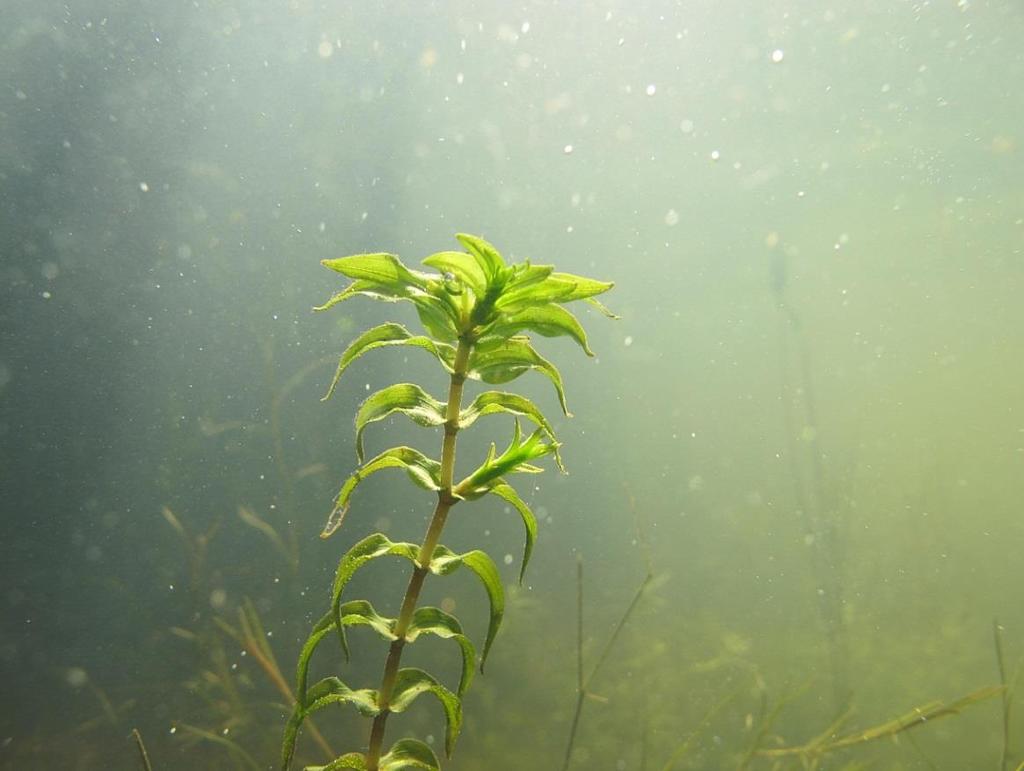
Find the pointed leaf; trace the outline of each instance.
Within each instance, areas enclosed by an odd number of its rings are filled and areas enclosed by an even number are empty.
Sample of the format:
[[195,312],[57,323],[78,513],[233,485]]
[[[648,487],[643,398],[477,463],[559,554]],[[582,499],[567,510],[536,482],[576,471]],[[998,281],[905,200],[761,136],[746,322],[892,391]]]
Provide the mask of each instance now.
[[435,678],[423,670],[415,668],[403,668],[398,671],[388,708],[393,712],[401,712],[422,693],[430,693],[437,698],[445,713],[446,723],[446,740],[445,744],[446,754],[450,757],[460,730],[462,721],[462,707],[460,698],[440,684]]
[[488,284],[494,283],[496,278],[500,277],[505,268],[505,262],[498,250],[491,244],[482,238],[469,234],[461,233],[456,235],[457,239],[475,259],[487,279]]
[[480,580],[488,596],[490,607],[489,625],[481,658],[481,673],[504,614],[504,592],[499,573],[495,564],[485,552],[476,550],[459,555],[443,546],[437,546],[430,567],[431,572],[438,575],[448,575],[464,565],[474,572]]
[[332,589],[331,612],[334,624],[339,633],[341,645],[348,660],[349,651],[342,618],[342,606],[341,599],[345,587],[356,571],[368,562],[381,556],[390,555],[404,557],[415,565],[419,547],[410,543],[393,542],[381,533],[375,533],[365,538],[356,544],[341,558],[336,573]]
[[443,274],[450,273],[456,277],[472,290],[477,297],[481,297],[485,294],[488,282],[486,273],[476,259],[466,252],[444,251],[429,256],[422,261],[425,265],[435,268]]
[[483,339],[471,356],[469,377],[491,384],[499,384],[511,381],[530,369],[539,371],[549,378],[555,388],[564,414],[570,416],[565,400],[564,389],[560,373],[554,365],[545,359],[536,351],[525,337],[514,337],[506,339]]
[[322,265],[351,279],[369,281],[387,288],[417,287],[421,289],[426,288],[423,279],[411,272],[396,255],[385,253],[372,253],[355,255],[339,258],[321,260]]
[[426,606],[416,610],[405,637],[410,644],[422,633],[431,633],[445,639],[454,639],[461,648],[463,668],[457,693],[461,699],[472,680],[475,656],[474,646],[464,633],[460,624],[456,618],[435,607]]
[[[458,311],[447,302],[431,294],[420,294],[410,298],[416,307],[417,313],[420,321],[427,333],[436,340],[451,343],[456,341],[458,337]],[[438,292],[445,292],[438,281]]]
[[422,348],[432,353],[449,372],[455,356],[455,349],[448,344],[435,341],[427,337],[412,335],[404,326],[394,323],[385,323],[370,329],[363,333],[348,346],[340,358],[337,369],[327,392],[321,401],[330,399],[345,369],[354,361],[368,351],[385,346],[398,345],[407,345]]
[[557,449],[558,444],[550,423],[536,405],[526,397],[509,392],[487,391],[478,395],[470,405],[460,413],[460,427],[464,428],[473,424],[478,418],[497,413],[505,413],[528,418],[543,430],[555,447],[554,456],[559,469],[565,474],[565,469]]
[[573,284],[574,288],[568,298],[564,298],[558,302],[567,302],[582,299],[590,298],[608,291],[614,287],[614,282],[606,282],[566,273],[555,272],[551,274],[550,279],[556,280]]
[[365,427],[370,423],[381,420],[396,412],[403,413],[419,425],[427,427],[439,426],[445,422],[445,404],[433,398],[417,385],[408,383],[401,383],[384,388],[368,397],[360,407],[355,418],[356,430],[356,446],[358,461],[363,462],[363,448],[362,437]]
[[528,563],[536,540],[538,527],[536,519],[531,510],[520,497],[513,487],[500,480],[487,491],[500,497],[514,507],[521,516],[526,532],[526,538],[519,579],[519,583],[522,584]]
[[401,771],[401,769],[426,769],[430,771],[440,771],[440,765],[434,752],[427,744],[411,738],[406,738],[395,743],[390,750],[381,760],[379,768],[383,771]]
[[488,333],[508,337],[522,331],[531,331],[546,337],[568,336],[578,343],[587,355],[593,357],[594,353],[589,347],[585,330],[572,313],[558,305],[550,303],[525,309],[504,319],[488,329]]
[[452,492],[459,497],[477,497],[488,490],[489,486],[497,479],[513,472],[538,473],[543,469],[528,463],[532,460],[557,451],[558,444],[543,441],[544,432],[542,428],[537,428],[525,442],[521,441],[521,432],[517,419],[514,424],[514,435],[508,448],[499,456],[495,457],[493,444],[484,463],[468,477],[459,483]]
[[413,448],[402,446],[386,450],[357,469],[343,484],[336,498],[334,506],[319,537],[327,538],[340,527],[349,508],[349,500],[356,487],[370,475],[386,468],[403,468],[413,482],[424,489],[436,491],[441,489],[440,476],[441,464],[425,456]]

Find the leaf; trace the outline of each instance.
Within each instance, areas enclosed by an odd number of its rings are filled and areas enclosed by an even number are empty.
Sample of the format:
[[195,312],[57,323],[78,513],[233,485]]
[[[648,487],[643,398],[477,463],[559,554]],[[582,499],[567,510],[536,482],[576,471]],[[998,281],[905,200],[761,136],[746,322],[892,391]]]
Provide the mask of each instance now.
[[303,771],[339,771],[342,769],[355,769],[358,771],[367,771],[366,756],[361,753],[347,753],[323,766],[306,766]]
[[528,462],[557,450],[557,444],[543,441],[544,432],[542,428],[536,429],[525,442],[521,441],[523,436],[517,419],[514,424],[514,435],[508,448],[499,456],[495,457],[495,449],[493,443],[485,462],[468,477],[459,483],[452,492],[459,497],[477,497],[488,490],[491,483],[509,473],[517,472],[538,473],[543,470]]
[[445,746],[447,757],[451,755],[461,727],[462,719],[462,707],[460,698],[440,684],[433,676],[419,668],[401,668],[397,674],[393,691],[388,707],[391,712],[401,712],[422,693],[430,693],[437,698],[445,713],[446,723],[446,737]]
[[351,279],[372,282],[386,288],[399,289],[410,286],[425,289],[425,282],[406,267],[397,256],[389,253],[372,253],[355,255],[339,258],[321,260],[322,265]]
[[440,474],[441,464],[425,456],[413,448],[401,446],[386,450],[357,469],[343,484],[335,500],[334,506],[320,535],[321,538],[327,538],[340,527],[349,508],[349,500],[356,487],[370,475],[386,468],[403,468],[413,482],[424,489],[436,491],[441,489]]
[[486,277],[488,285],[495,283],[496,279],[500,278],[505,269],[505,262],[498,250],[491,244],[482,238],[470,234],[460,233],[455,237],[475,259],[479,267]]
[[541,356],[525,337],[514,337],[506,339],[482,339],[470,357],[469,377],[491,384],[499,384],[511,381],[530,369],[539,370],[550,379],[557,392],[560,404],[565,415],[570,416],[567,407],[561,375],[555,366]]
[[435,754],[427,744],[411,738],[406,738],[395,743],[390,750],[381,760],[379,767],[381,771],[399,771],[403,769],[427,769],[431,771],[440,771],[440,766]]
[[435,268],[443,274],[449,273],[455,276],[473,291],[477,297],[481,297],[486,293],[488,278],[484,270],[476,258],[466,252],[450,251],[444,251],[429,256],[422,261],[426,265]]
[[471,641],[466,637],[458,620],[454,617],[435,607],[426,606],[416,610],[405,637],[410,644],[421,634],[426,633],[434,634],[442,638],[455,640],[461,648],[463,666],[457,693],[460,699],[472,682],[475,656],[475,650]]
[[546,337],[568,336],[577,342],[586,354],[591,357],[595,355],[589,347],[585,330],[573,314],[560,306],[551,303],[543,305],[527,308],[504,319],[493,326],[488,332],[500,336],[509,337],[520,331],[531,331]]
[[459,312],[447,299],[439,296],[447,293],[440,281],[436,283],[436,293],[414,295],[410,299],[415,305],[420,322],[429,335],[439,341],[454,342],[458,339],[458,326]]
[[491,646],[498,632],[504,612],[504,592],[498,570],[492,559],[483,551],[475,550],[459,555],[443,546],[438,546],[430,563],[430,571],[437,575],[448,575],[464,565],[474,572],[482,583],[487,594],[490,605],[490,613],[488,629],[481,659],[481,673]]
[[415,384],[399,383],[382,389],[373,394],[362,403],[355,418],[356,430],[356,448],[359,461],[363,461],[363,453],[362,434],[367,424],[381,420],[396,412],[403,413],[420,426],[435,427],[444,423],[446,405],[432,397]]
[[[337,677],[327,677],[312,686],[306,694],[300,694],[287,724],[282,744],[281,763],[283,769],[289,769],[293,757],[299,730],[305,719],[315,712],[330,705],[340,703],[352,703],[361,714],[372,716],[380,712],[377,703],[377,692],[369,689],[353,690],[349,688]],[[351,766],[337,766],[342,768]]]
[[453,347],[426,337],[413,335],[402,325],[395,323],[385,323],[365,331],[348,346],[340,358],[337,369],[327,392],[321,401],[330,399],[345,369],[355,360],[370,350],[391,345],[407,345],[423,348],[433,354],[449,372],[456,354]]
[[614,282],[606,282],[566,273],[555,272],[551,274],[550,279],[574,284],[574,289],[570,295],[558,302],[566,302],[590,298],[608,291],[614,287]]
[[560,471],[566,472],[557,448],[558,444],[550,423],[536,405],[526,397],[508,392],[488,391],[479,394],[469,406],[462,410],[459,422],[461,428],[469,427],[480,417],[498,413],[505,413],[528,418],[544,431],[555,447],[554,457]]
[[358,542],[342,557],[337,568],[332,588],[331,613],[334,625],[338,630],[341,644],[347,661],[349,654],[349,650],[342,620],[341,599],[345,587],[356,571],[368,562],[379,557],[389,555],[404,557],[415,565],[419,547],[410,543],[393,542],[381,533],[375,533]]
[[518,583],[522,584],[528,563],[536,540],[538,528],[536,518],[530,509],[511,486],[499,479],[497,483],[491,486],[488,491],[500,497],[514,507],[521,516],[526,532],[526,538]]

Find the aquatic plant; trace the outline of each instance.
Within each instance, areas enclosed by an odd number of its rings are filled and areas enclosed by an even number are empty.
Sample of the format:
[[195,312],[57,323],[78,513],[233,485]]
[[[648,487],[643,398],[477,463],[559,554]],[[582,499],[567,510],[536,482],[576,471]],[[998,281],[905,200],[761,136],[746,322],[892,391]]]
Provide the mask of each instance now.
[[[354,490],[369,476],[385,468],[401,468],[417,486],[436,493],[437,501],[422,543],[395,542],[379,531],[357,542],[340,560],[333,583],[330,608],[314,627],[299,655],[295,707],[284,732],[282,768],[290,768],[299,731],[309,716],[332,704],[349,704],[372,721],[367,752],[347,752],[319,770],[353,769],[394,771],[404,768],[440,769],[434,750],[421,741],[405,737],[384,750],[385,727],[390,714],[404,711],[420,694],[434,695],[443,709],[446,722],[445,753],[452,753],[462,722],[462,698],[473,676],[477,652],[456,617],[436,607],[416,607],[427,575],[446,576],[464,566],[479,578],[489,599],[489,622],[479,661],[482,670],[504,614],[504,590],[495,562],[482,550],[456,553],[439,542],[450,511],[456,504],[493,494],[511,506],[522,519],[526,536],[520,575],[521,582],[538,532],[534,514],[505,478],[512,473],[539,473],[535,460],[550,454],[564,471],[552,425],[532,401],[515,393],[492,390],[481,392],[466,408],[461,405],[467,378],[492,385],[505,384],[532,370],[542,373],[554,385],[563,413],[568,414],[560,371],[536,351],[527,332],[547,337],[567,336],[592,356],[583,327],[564,304],[581,299],[612,316],[594,297],[608,291],[613,284],[555,271],[551,265],[508,264],[491,244],[475,235],[457,234],[464,251],[442,251],[422,261],[437,274],[410,270],[394,254],[362,254],[322,261],[352,282],[316,310],[325,310],[357,295],[388,302],[412,302],[426,335],[414,334],[398,323],[384,323],[361,334],[345,349],[324,400],[329,398],[347,367],[366,352],[391,345],[420,348],[433,355],[450,378],[447,400],[438,400],[414,383],[396,383],[369,396],[355,413],[356,450],[360,466],[342,485],[321,536],[326,538],[342,527]],[[390,644],[378,689],[352,689],[335,675],[308,683],[311,658],[323,640],[335,636],[347,658],[346,626],[368,625]],[[358,569],[382,556],[400,557],[413,567],[397,618],[382,617],[367,600],[343,598],[345,587]],[[423,427],[444,427],[440,461],[407,446],[392,447],[364,461],[363,432],[371,424],[394,414],[404,415]],[[454,473],[457,434],[483,416],[503,413],[513,416],[513,437],[500,455],[494,446],[476,470],[457,482]],[[452,640],[461,648],[461,679],[453,691],[423,669],[401,666],[403,649],[425,633]],[[524,439],[519,420],[532,422],[536,429]]]

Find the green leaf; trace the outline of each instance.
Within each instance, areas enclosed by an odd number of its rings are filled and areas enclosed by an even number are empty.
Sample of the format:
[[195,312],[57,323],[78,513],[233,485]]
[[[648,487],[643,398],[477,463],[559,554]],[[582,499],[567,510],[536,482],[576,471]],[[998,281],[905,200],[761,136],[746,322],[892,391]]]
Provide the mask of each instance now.
[[[458,310],[448,302],[433,294],[427,294],[417,295],[410,298],[416,307],[419,320],[428,334],[437,340],[451,343],[456,341],[458,337]],[[437,282],[437,294],[445,293],[444,288]]]
[[473,257],[486,277],[488,286],[501,277],[505,270],[505,262],[498,250],[491,244],[482,238],[470,234],[460,233],[455,237]]
[[538,528],[536,518],[530,509],[511,486],[499,479],[495,484],[491,485],[488,491],[503,499],[516,509],[520,515],[526,531],[526,538],[518,583],[522,584],[526,570],[537,536]]
[[338,758],[323,766],[306,766],[303,771],[340,771],[343,769],[356,769],[356,771],[366,771],[367,767],[366,758],[362,753],[348,753]]
[[448,575],[464,565],[474,572],[480,580],[488,596],[490,607],[489,623],[481,660],[481,673],[504,614],[504,592],[498,570],[492,559],[483,551],[475,550],[459,555],[443,546],[438,546],[430,563],[430,571],[437,575]]
[[[388,641],[396,639],[393,631],[396,621],[392,619],[380,616],[369,602],[364,600],[354,600],[342,604],[338,610],[343,626],[368,625]],[[308,672],[311,658],[320,643],[337,625],[333,612],[329,612],[318,621],[300,652],[297,668],[296,698],[303,707],[308,703],[307,692]],[[348,657],[347,639],[342,645]]]
[[563,298],[559,302],[566,302],[590,298],[608,291],[614,287],[614,282],[606,282],[566,273],[555,272],[551,274],[550,279],[573,284],[574,288],[567,298]]
[[477,297],[481,297],[486,293],[488,278],[484,270],[475,257],[465,252],[449,251],[444,251],[429,256],[422,261],[425,265],[435,268],[443,274],[450,273],[456,277],[472,290]]
[[370,423],[382,420],[395,412],[399,412],[406,415],[420,426],[435,427],[444,423],[446,405],[432,397],[415,384],[402,383],[386,387],[373,394],[362,403],[355,418],[356,430],[356,448],[359,461],[364,461],[362,437],[365,427]]
[[466,637],[458,620],[454,617],[435,607],[426,606],[416,610],[405,637],[410,644],[421,634],[426,633],[433,634],[445,639],[454,639],[461,648],[463,666],[457,693],[461,699],[472,681],[475,657],[475,650],[471,641]]
[[516,472],[538,473],[543,470],[528,462],[557,450],[557,444],[543,441],[544,430],[538,427],[524,443],[518,420],[514,422],[514,435],[508,448],[499,456],[495,457],[495,448],[492,443],[488,456],[482,465],[468,477],[459,483],[453,491],[458,497],[476,497],[486,491],[491,483],[507,474]]
[[408,269],[395,254],[384,253],[372,253],[355,255],[339,258],[321,260],[322,265],[351,279],[368,281],[386,288],[401,289],[407,287],[425,288],[425,281]]
[[381,760],[379,768],[383,771],[399,771],[403,769],[427,769],[431,771],[440,771],[440,765],[434,752],[426,743],[410,738],[406,738],[395,743],[390,750]]
[[[353,690],[349,688],[337,677],[328,677],[318,682],[303,695],[300,691],[292,714],[286,726],[282,744],[281,761],[282,768],[287,771],[291,764],[299,731],[305,719],[315,712],[333,704],[350,703],[363,715],[372,716],[380,712],[377,703],[377,692],[369,689]],[[339,768],[358,768],[358,766],[335,766]]]
[[330,399],[345,369],[355,360],[370,350],[390,345],[405,345],[423,348],[433,354],[448,371],[450,371],[455,358],[455,349],[448,344],[435,341],[427,337],[413,335],[402,325],[395,323],[385,323],[365,331],[348,346],[340,358],[337,369],[327,392],[321,401]]
[[356,487],[370,475],[386,468],[403,468],[413,482],[424,489],[436,491],[441,489],[440,474],[441,464],[425,456],[413,448],[401,446],[386,450],[357,469],[343,484],[335,500],[334,506],[320,535],[321,538],[327,538],[340,527],[349,508],[349,500]]
[[555,388],[564,414],[570,416],[567,407],[561,375],[555,366],[540,355],[525,337],[507,338],[483,338],[471,355],[469,377],[491,384],[499,384],[511,381],[530,369],[539,371],[549,378]]
[[446,739],[445,746],[447,757],[451,755],[462,724],[462,707],[460,698],[440,684],[435,678],[423,670],[415,668],[403,668],[398,671],[388,708],[393,712],[401,712],[422,693],[430,693],[437,698],[445,713],[446,723]]
[[415,565],[419,547],[410,543],[393,542],[381,533],[375,533],[358,542],[343,556],[339,562],[332,588],[331,614],[335,626],[338,630],[342,647],[347,661],[349,655],[349,651],[342,618],[342,606],[341,599],[345,587],[356,571],[368,562],[379,557],[389,555],[404,557]]
[[589,347],[585,330],[573,314],[559,305],[547,304],[528,308],[505,318],[489,329],[488,333],[505,337],[509,337],[520,331],[529,330],[546,337],[568,336],[578,343],[586,354],[591,357],[595,355]]
[[473,424],[478,418],[497,413],[505,413],[527,418],[543,430],[556,448],[553,452],[559,471],[566,472],[557,448],[558,444],[550,423],[535,404],[527,398],[510,392],[488,391],[479,394],[468,407],[462,410],[460,417],[460,427],[465,428]]

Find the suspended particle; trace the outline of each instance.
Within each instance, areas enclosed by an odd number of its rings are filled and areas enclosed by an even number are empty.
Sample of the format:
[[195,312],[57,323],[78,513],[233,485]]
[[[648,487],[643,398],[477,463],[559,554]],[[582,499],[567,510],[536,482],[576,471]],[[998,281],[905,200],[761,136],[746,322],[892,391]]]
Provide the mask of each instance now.
[[771,61],[774,63],[781,63],[784,58],[784,51],[781,49],[774,49],[771,54]]
[[320,58],[325,59],[329,58],[333,55],[334,47],[332,43],[328,40],[324,40],[319,43],[317,51]]
[[148,192],[150,188],[147,182],[143,181],[139,183],[139,187],[140,191],[144,192]]
[[715,150],[711,151],[710,156],[711,160],[716,162],[720,160],[721,156],[720,150]]
[[573,153],[574,148],[572,144],[566,144],[563,149],[563,153],[567,155],[569,155]]
[[694,128],[694,122],[689,119],[683,119],[680,123],[680,128],[681,132],[685,134],[689,134],[693,132]]
[[646,86],[645,92],[647,96],[653,96],[656,94],[657,88],[655,84],[651,83]]
[[679,221],[680,217],[679,213],[674,209],[669,209],[664,218],[664,221],[666,225],[671,227],[677,225]]

